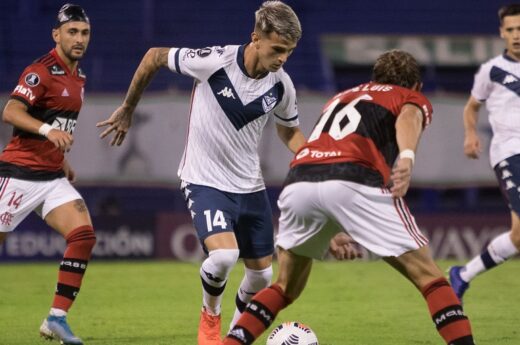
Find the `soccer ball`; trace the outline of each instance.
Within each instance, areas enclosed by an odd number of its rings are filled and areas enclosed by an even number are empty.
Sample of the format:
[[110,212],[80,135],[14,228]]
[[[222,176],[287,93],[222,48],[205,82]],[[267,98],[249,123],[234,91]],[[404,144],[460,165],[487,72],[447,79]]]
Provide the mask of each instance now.
[[297,322],[284,322],[273,330],[269,336],[267,340],[266,345],[319,345],[317,337],[313,331],[307,326],[301,323]]

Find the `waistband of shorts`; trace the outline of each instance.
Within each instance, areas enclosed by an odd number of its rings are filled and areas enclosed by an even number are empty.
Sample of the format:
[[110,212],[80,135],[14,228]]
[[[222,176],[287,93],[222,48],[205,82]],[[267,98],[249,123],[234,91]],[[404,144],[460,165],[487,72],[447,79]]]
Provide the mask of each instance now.
[[379,172],[361,165],[348,162],[344,163],[322,164],[307,164],[297,165],[291,168],[284,182],[284,186],[297,182],[320,182],[330,180],[343,180],[357,183],[373,187],[379,187],[384,186],[384,180]]

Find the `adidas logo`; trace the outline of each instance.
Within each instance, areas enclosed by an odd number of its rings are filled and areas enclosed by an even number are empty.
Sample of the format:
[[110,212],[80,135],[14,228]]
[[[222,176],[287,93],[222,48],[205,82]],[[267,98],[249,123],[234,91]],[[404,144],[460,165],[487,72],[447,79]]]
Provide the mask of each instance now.
[[68,90],[65,88],[62,93],[61,96],[64,97],[68,97],[70,96]]
[[220,95],[224,96],[223,97],[236,99],[231,88],[227,87],[224,87],[224,88],[216,94]]
[[231,335],[235,337],[241,341],[245,343],[246,339],[245,334],[242,328],[235,328],[230,332],[230,336]]
[[505,84],[514,83],[512,82],[516,82],[519,80],[516,77],[510,74],[508,74],[504,79],[502,83]]

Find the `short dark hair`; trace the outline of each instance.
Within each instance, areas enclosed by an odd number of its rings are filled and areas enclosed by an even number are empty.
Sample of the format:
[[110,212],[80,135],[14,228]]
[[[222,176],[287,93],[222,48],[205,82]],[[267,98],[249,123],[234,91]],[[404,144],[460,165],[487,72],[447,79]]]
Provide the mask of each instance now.
[[58,28],[62,25],[68,22],[75,21],[81,21],[90,24],[89,19],[84,10],[81,6],[75,4],[67,3],[61,7],[56,18],[56,22],[54,28]]
[[390,50],[380,55],[374,64],[372,78],[374,82],[385,84],[392,84],[407,88],[411,88],[416,84],[421,82],[420,69],[417,61],[410,53],[400,50]]
[[503,23],[504,18],[507,16],[519,15],[520,13],[520,4],[518,3],[515,3],[511,4],[505,5],[500,8],[498,12],[498,16],[500,21],[500,25],[504,24]]

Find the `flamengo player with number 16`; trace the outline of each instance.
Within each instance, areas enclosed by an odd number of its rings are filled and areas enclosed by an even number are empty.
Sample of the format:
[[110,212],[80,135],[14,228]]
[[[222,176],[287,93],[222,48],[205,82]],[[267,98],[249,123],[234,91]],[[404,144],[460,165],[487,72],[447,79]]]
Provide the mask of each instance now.
[[338,230],[338,224],[357,242],[386,261],[412,282],[425,298],[437,330],[448,345],[474,345],[469,321],[464,314],[460,303],[441,270],[432,259],[427,240],[420,231],[403,198],[409,187],[416,149],[423,129],[431,122],[432,105],[420,91],[422,85],[417,61],[405,51],[393,50],[381,55],[374,64],[372,81],[347,90],[333,97],[326,105],[308,140],[297,153],[287,177],[278,204],[281,211],[277,239],[279,271],[276,283],[256,294],[224,341],[224,345],[250,345],[273,321],[277,313],[299,297],[304,288],[310,273],[313,259],[321,259],[326,252],[330,240]]

